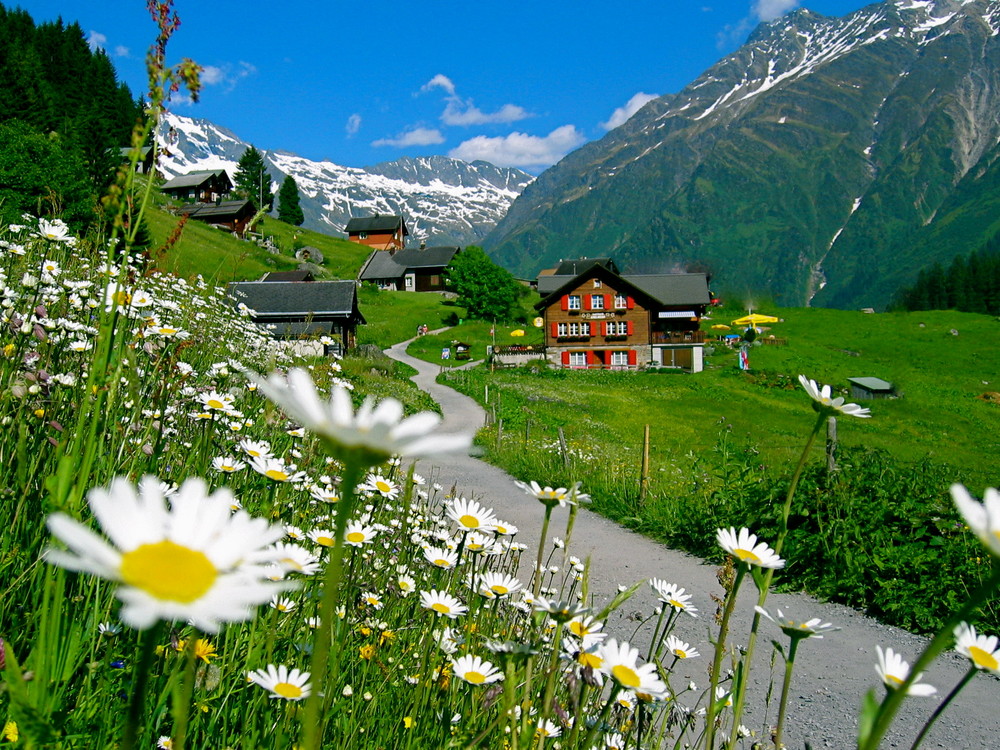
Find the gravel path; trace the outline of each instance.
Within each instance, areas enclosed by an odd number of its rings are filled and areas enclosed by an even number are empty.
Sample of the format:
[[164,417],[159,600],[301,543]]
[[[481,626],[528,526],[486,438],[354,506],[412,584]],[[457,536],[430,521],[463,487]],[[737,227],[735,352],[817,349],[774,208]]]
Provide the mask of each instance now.
[[[811,638],[801,645],[796,660],[784,742],[790,750],[801,750],[807,741],[813,748],[854,748],[859,708],[864,692],[877,685],[875,645],[893,648],[912,664],[926,639],[881,623],[843,606],[820,602],[805,594],[770,594],[768,609],[780,608],[786,615],[803,619],[818,617],[842,628],[821,640]],[[615,593],[617,586],[655,577],[683,586],[693,595],[699,618],[682,617],[675,632],[702,654],[671,681],[676,688],[693,679],[700,687],[707,685],[713,647],[708,639],[715,607],[709,595],[721,593],[713,565],[629,531],[585,509],[578,515],[570,552],[582,559],[591,558],[591,590],[604,602]],[[514,479],[503,471],[476,458],[464,456],[422,464],[417,471],[495,509],[499,517],[520,527],[518,540],[527,544],[533,559],[542,519],[542,507],[514,485]],[[1000,679],[979,673],[939,719],[921,748],[1000,749]],[[909,748],[926,718],[965,673],[969,662],[953,652],[939,658],[923,679],[939,688],[937,697],[908,699],[882,746],[886,748]],[[419,370],[413,381],[439,403],[444,415],[442,432],[475,431],[484,424],[485,412],[471,399],[434,381],[441,368],[406,355],[404,342],[386,351],[388,355]],[[751,696],[742,723],[754,730],[775,722],[782,672],[780,661],[772,674],[770,663],[772,638],[788,643],[777,628],[764,621],[751,676]],[[638,623],[651,613],[657,601],[646,585],[610,619],[605,630],[630,641]],[[733,617],[730,642],[746,643],[756,592],[748,579]],[[567,510],[555,509],[550,534],[563,537]],[[769,679],[774,681],[774,697],[769,714],[762,702]],[[639,632],[635,645],[648,642]],[[533,478],[544,485],[546,477]]]

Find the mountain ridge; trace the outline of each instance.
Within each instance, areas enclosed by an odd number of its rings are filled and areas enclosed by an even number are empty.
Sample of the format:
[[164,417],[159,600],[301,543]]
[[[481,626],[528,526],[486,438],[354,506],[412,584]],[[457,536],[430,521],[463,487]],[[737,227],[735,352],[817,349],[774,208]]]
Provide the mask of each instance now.
[[[989,0],[894,0],[871,5],[838,19],[800,9],[757,28],[741,48],[720,60],[682,90],[651,101],[626,123],[567,156],[528,186],[484,243],[495,260],[524,276],[566,257],[611,255],[631,269],[654,270],[698,263],[713,268],[717,286],[738,294],[771,293],[780,303],[883,307],[891,291],[917,273],[898,263],[925,264],[973,247],[946,248],[935,219],[961,192],[972,193],[997,160],[1000,137],[1000,2]],[[962,242],[979,242],[994,229],[992,222],[975,228],[965,220]],[[1000,195],[987,201],[1000,209]]]
[[[478,244],[506,211],[507,207],[533,178],[518,169],[498,167],[483,161],[469,163],[441,156],[403,158],[365,168],[345,167],[329,161],[314,161],[285,150],[261,150],[275,192],[286,175],[291,175],[296,181],[307,228],[340,236],[349,218],[377,214],[403,214],[412,240],[444,245]],[[233,178],[240,157],[249,145],[232,131],[205,120],[168,113],[161,124],[160,138],[165,147],[157,166],[167,178],[199,169],[225,169]]]

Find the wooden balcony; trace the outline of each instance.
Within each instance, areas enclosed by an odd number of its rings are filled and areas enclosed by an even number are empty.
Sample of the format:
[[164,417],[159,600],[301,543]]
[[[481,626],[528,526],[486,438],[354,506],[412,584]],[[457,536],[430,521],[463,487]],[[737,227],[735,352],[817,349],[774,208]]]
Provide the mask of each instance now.
[[700,331],[653,331],[651,334],[651,343],[655,345],[658,344],[704,344],[704,333]]

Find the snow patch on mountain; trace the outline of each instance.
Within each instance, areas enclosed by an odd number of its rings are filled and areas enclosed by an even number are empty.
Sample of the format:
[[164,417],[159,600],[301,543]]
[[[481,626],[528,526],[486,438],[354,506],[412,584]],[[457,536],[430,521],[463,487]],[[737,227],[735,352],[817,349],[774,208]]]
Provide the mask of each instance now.
[[[504,215],[512,202],[534,178],[518,169],[502,168],[481,161],[470,163],[445,157],[406,158],[365,168],[344,167],[329,161],[313,161],[285,151],[261,150],[275,192],[286,175],[291,175],[298,185],[306,227],[333,234],[342,233],[349,218],[379,214],[401,214],[405,217],[412,241],[433,244],[465,245],[478,243]],[[239,159],[249,145],[229,130],[205,120],[170,114],[165,115],[159,132],[163,151],[158,167],[167,178],[197,170],[225,169],[233,178]]]

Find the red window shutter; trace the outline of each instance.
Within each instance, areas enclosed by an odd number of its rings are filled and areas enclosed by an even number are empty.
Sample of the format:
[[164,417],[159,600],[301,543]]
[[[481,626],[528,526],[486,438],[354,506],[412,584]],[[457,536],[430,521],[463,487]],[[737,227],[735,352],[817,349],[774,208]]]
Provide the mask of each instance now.
[[591,366],[599,364],[599,360],[595,351],[587,351],[587,360],[588,366]]
[[613,303],[613,296],[610,294],[604,294],[604,309],[608,310],[612,309]]
[[632,320],[628,320],[627,323],[627,333],[629,336],[633,335],[634,331],[634,323]]
[[591,301],[591,296],[586,294],[585,294],[582,301],[584,310],[592,310]]
[[606,321],[602,323],[602,335],[605,336],[611,335],[609,333],[609,326],[610,324]]
[[627,309],[634,309],[635,305],[635,301],[633,297],[630,296],[626,298],[627,302],[626,307],[627,305]]
[[628,363],[631,367],[637,365],[637,352],[634,350],[628,350]]
[[561,355],[562,361],[563,366],[569,366],[570,360],[570,353],[567,351],[563,351]]
[[551,334],[552,338],[558,338],[558,323],[552,321],[551,326]]
[[561,308],[564,312],[569,309],[569,295],[563,295],[561,299]]

